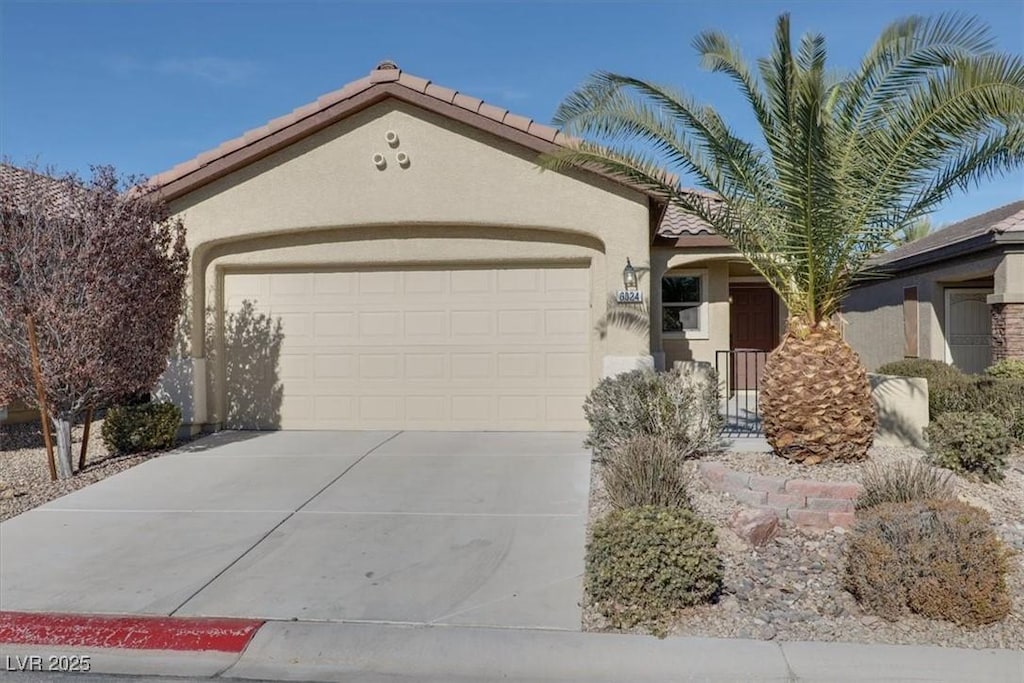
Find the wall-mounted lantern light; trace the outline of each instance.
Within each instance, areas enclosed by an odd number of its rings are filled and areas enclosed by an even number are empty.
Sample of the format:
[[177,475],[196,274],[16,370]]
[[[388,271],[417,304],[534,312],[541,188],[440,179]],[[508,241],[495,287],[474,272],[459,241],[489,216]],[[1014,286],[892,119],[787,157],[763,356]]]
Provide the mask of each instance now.
[[638,288],[638,281],[636,269],[632,265],[627,257],[627,264],[623,271],[623,280],[624,290],[616,292],[615,297],[616,301],[621,304],[638,304],[643,302],[643,294]]
[[633,291],[637,289],[638,284],[636,271],[634,267],[632,266],[629,258],[627,258],[627,264],[623,271],[623,280],[624,288],[628,291]]

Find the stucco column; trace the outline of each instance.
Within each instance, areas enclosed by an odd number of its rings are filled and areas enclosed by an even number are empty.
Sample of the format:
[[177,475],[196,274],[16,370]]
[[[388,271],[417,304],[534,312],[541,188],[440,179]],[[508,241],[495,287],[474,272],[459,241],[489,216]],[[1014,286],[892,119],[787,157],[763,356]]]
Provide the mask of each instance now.
[[994,273],[994,293],[987,299],[992,313],[992,362],[1009,358],[1024,359],[1024,249],[1017,251],[1008,251]]

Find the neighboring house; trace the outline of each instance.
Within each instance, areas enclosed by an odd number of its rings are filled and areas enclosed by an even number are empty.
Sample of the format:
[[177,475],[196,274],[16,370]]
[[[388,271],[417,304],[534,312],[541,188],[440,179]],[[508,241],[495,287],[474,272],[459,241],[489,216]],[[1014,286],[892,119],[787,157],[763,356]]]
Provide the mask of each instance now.
[[[66,191],[66,186],[50,176],[4,163],[0,163],[0,191],[10,195],[4,199],[12,199],[14,203],[20,205],[26,202],[30,184],[41,183],[41,186],[46,188],[50,200],[57,204]],[[25,408],[22,404],[16,404],[9,406],[0,406],[0,424],[11,424],[38,420],[39,415],[37,410]]]
[[[564,138],[557,130],[383,64],[361,79],[156,177],[173,211],[185,220],[191,252],[191,310],[220,312],[192,319],[189,357],[173,360],[160,394],[181,402],[191,427],[560,430],[583,428],[582,401],[601,376],[639,366],[665,367],[683,359],[714,362],[732,349],[768,350],[776,345],[784,317],[775,295],[723,238],[638,189],[592,172],[540,172],[536,161]],[[617,304],[628,260],[637,267],[642,304]],[[742,388],[756,383],[756,372],[734,373],[733,382]]]
[[994,361],[1005,358],[1024,358],[1024,201],[1018,201],[946,227],[874,259],[873,268],[885,278],[861,280],[843,304],[846,337],[870,370],[893,360],[916,357],[947,361],[969,373],[979,373]]

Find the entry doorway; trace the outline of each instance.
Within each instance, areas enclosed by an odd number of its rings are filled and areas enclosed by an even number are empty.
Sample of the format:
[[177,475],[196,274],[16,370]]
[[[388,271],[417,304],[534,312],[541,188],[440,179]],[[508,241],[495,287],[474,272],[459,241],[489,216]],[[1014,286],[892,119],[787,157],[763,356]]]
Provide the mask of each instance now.
[[994,292],[991,288],[979,288],[947,287],[945,291],[945,361],[970,374],[981,374],[991,363],[991,340],[992,336],[991,311],[986,298]]
[[749,391],[758,389],[768,354],[779,342],[779,300],[774,290],[762,283],[732,282],[729,287],[730,313],[730,354],[732,358],[730,383],[732,391]]

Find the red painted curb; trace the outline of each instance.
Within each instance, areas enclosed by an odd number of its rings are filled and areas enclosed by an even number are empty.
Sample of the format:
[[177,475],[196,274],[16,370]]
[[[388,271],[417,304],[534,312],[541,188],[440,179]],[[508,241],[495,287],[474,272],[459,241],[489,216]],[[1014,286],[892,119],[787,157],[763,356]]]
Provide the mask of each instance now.
[[213,618],[137,617],[69,614],[11,612],[0,611],[0,643],[7,644],[63,646],[128,649],[152,649],[156,650],[241,652],[264,622],[259,620]]

